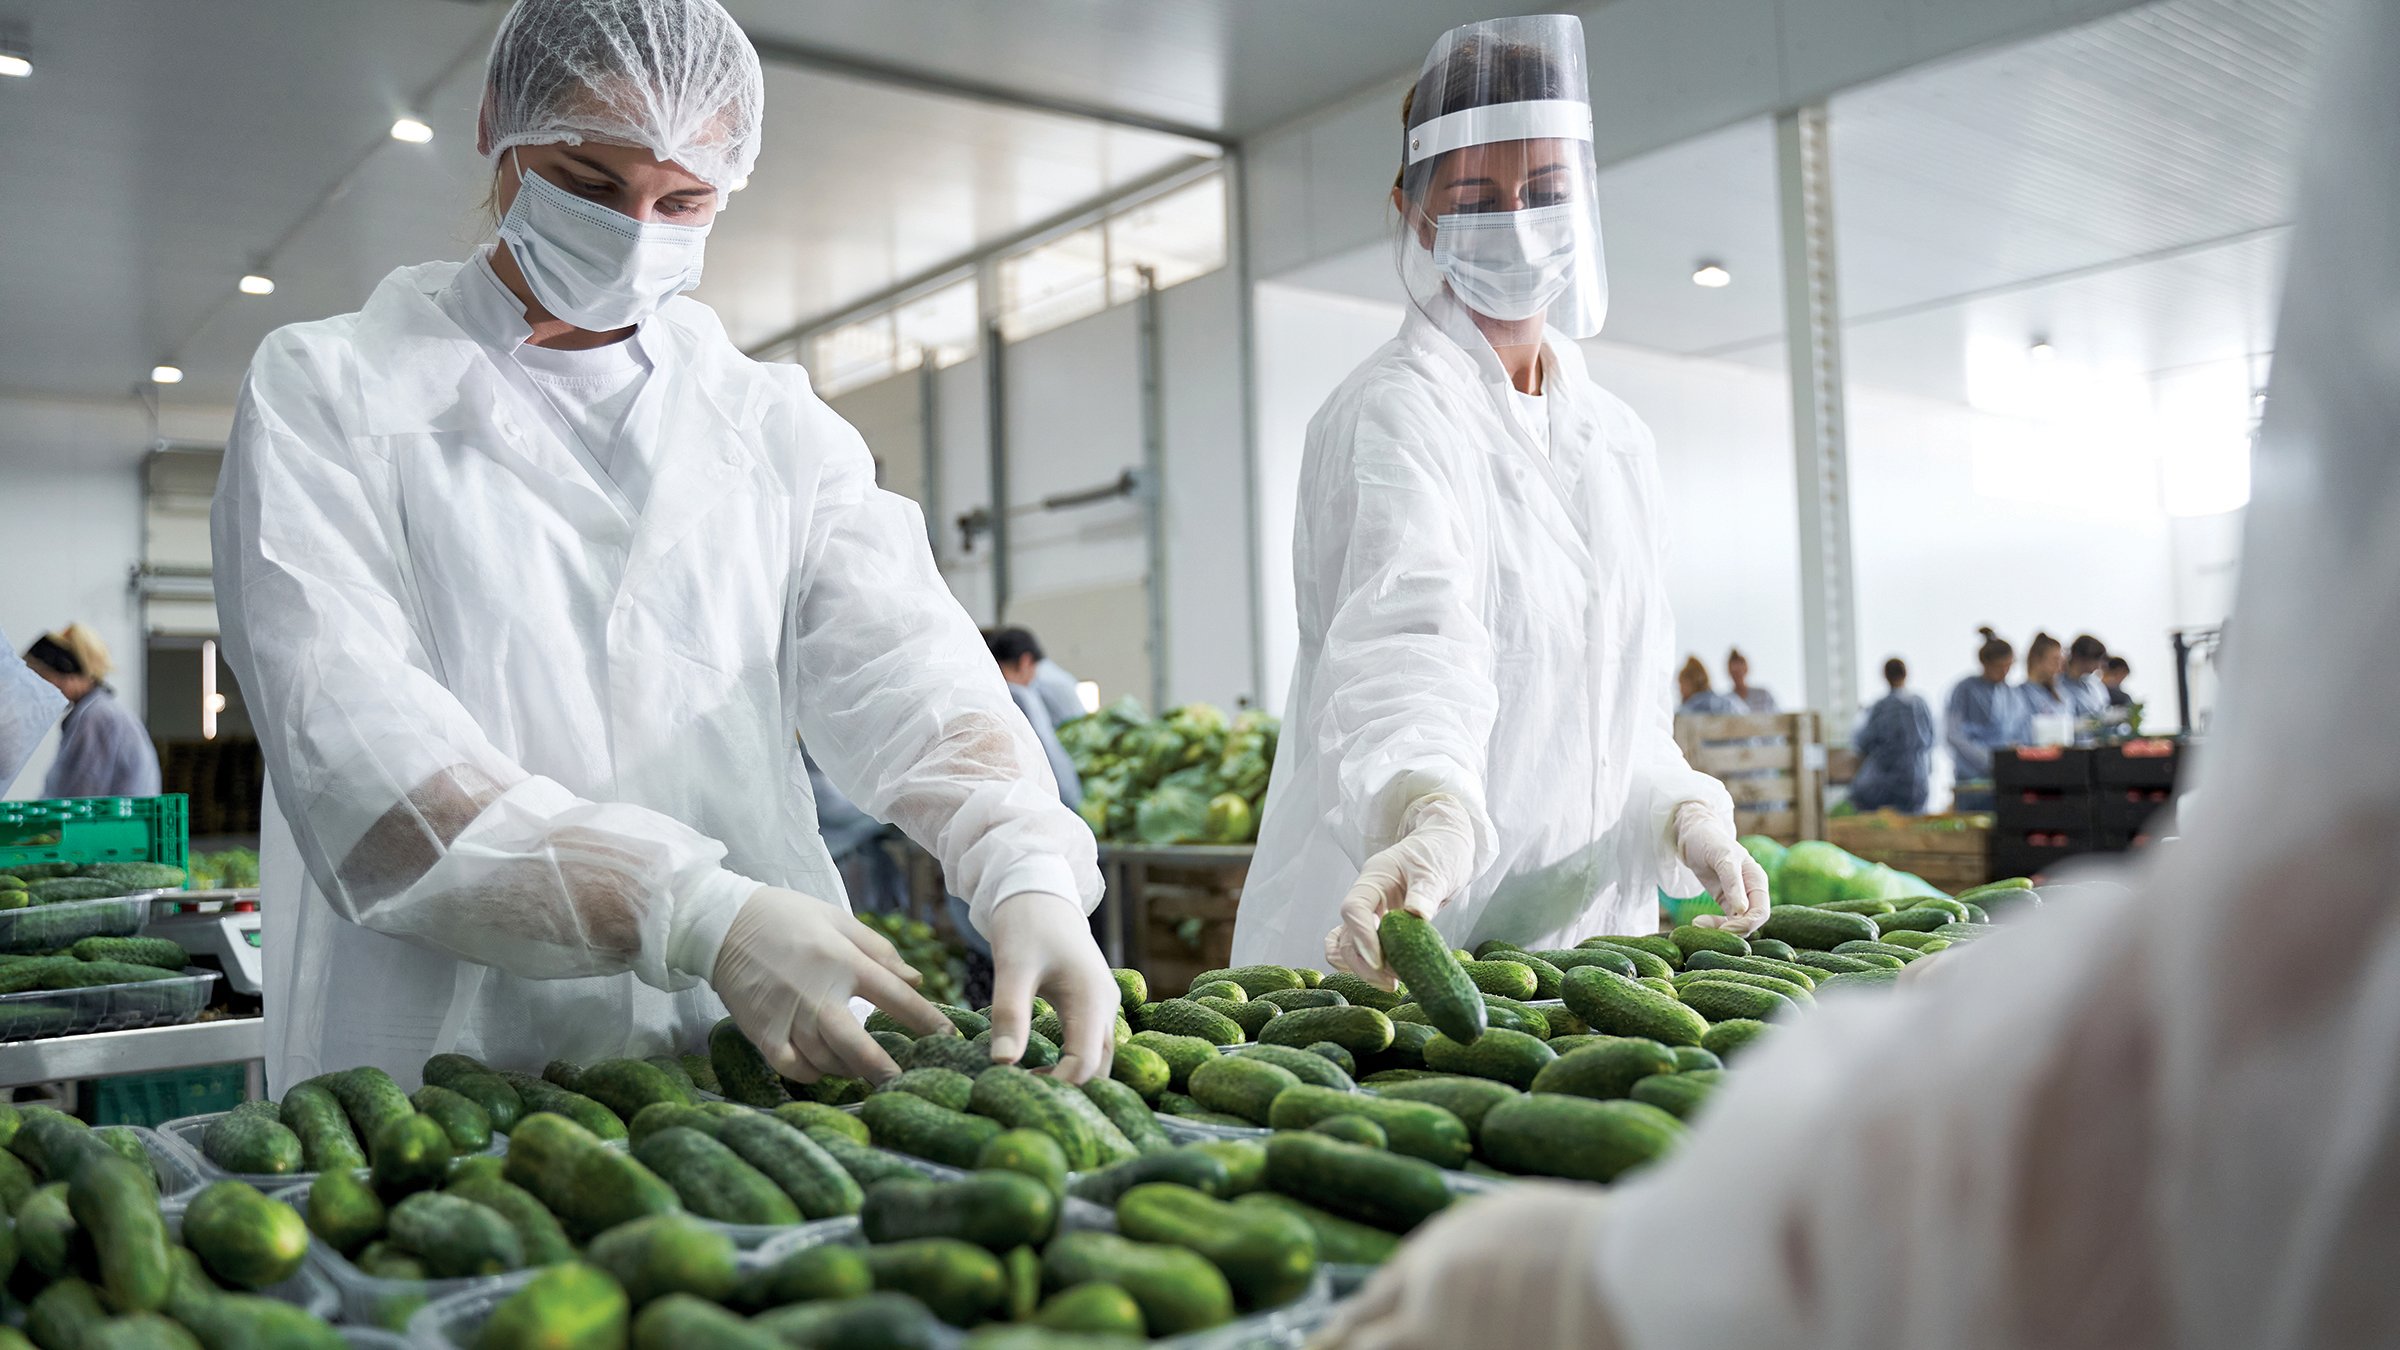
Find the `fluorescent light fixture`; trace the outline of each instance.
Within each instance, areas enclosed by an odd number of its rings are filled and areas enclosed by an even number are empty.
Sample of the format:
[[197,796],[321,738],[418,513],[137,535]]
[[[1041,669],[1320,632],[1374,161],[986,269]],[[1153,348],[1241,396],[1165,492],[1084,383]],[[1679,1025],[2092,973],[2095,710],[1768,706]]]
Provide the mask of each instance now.
[[1100,706],[1100,687],[1096,681],[1080,681],[1076,686],[1077,701],[1087,714],[1098,713]]
[[393,139],[412,144],[426,144],[433,138],[433,131],[429,125],[413,117],[401,117],[391,125],[390,134]]
[[1719,263],[1705,261],[1692,275],[1692,280],[1696,285],[1706,288],[1724,288],[1731,284],[1732,276],[1729,270]]
[[2054,359],[2056,353],[2050,342],[2046,339],[2037,339],[2028,347],[2028,354],[2034,361],[2048,361]]
[[15,77],[29,77],[33,68],[29,58],[15,53],[0,52],[0,76]]
[[169,364],[161,364],[153,367],[149,377],[154,384],[167,385],[180,383],[184,377],[184,373],[180,367]]
[[237,284],[242,294],[253,296],[264,296],[272,294],[275,289],[275,282],[265,275],[253,273],[244,275]]

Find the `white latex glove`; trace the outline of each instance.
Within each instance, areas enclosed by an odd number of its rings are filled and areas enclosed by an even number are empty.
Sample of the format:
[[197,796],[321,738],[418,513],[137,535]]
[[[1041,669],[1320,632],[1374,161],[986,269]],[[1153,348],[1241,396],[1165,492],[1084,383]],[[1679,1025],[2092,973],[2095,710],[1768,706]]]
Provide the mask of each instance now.
[[1341,905],[1339,922],[1324,941],[1328,964],[1389,990],[1397,985],[1396,977],[1383,965],[1378,928],[1383,914],[1401,908],[1428,919],[1471,881],[1475,855],[1474,831],[1464,803],[1449,793],[1431,793],[1412,803],[1404,814],[1399,841],[1368,859]]
[[1108,1074],[1113,1060],[1115,1017],[1122,1003],[1107,963],[1091,935],[1088,919],[1080,906],[1062,896],[1030,890],[1002,900],[983,929],[994,954],[991,1057],[998,1063],[1015,1063],[1029,1042],[1032,1000],[1037,993],[1049,1001],[1061,1021],[1064,1038],[1059,1061],[1050,1072],[1062,1081],[1078,1084]]
[[1454,1350],[1469,1346],[1507,1346],[1514,1350],[1613,1350],[1621,1343],[1607,1321],[1598,1277],[1599,1237],[1607,1215],[1605,1193],[1597,1187],[1521,1181],[1501,1194],[1456,1205],[1415,1234],[1309,1344],[1312,1350]]
[[898,1074],[898,1066],[865,1030],[849,1006],[852,996],[864,998],[922,1035],[955,1031],[946,1017],[914,989],[921,978],[887,940],[836,905],[794,891],[762,886],[743,904],[727,931],[710,982],[737,1024],[780,1075],[804,1084],[828,1076],[852,1076],[879,1083]]
[[1768,881],[1763,869],[1737,841],[1730,823],[1701,802],[1684,802],[1678,809],[1675,821],[1678,853],[1684,864],[1694,872],[1723,911],[1720,916],[1703,915],[1694,920],[1694,926],[1725,929],[1746,936],[1766,921],[1770,905]]

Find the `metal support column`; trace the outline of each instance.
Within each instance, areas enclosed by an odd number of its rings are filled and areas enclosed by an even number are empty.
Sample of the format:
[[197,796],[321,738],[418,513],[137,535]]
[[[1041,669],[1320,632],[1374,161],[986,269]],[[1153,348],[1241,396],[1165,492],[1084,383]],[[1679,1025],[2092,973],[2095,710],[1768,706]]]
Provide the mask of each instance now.
[[992,550],[992,615],[994,624],[1006,624],[1010,585],[1009,561],[1011,528],[1009,507],[1004,358],[1005,341],[998,320],[989,321],[984,330],[982,353],[985,378],[985,405],[989,482],[990,535]]
[[942,499],[942,451],[940,433],[938,371],[932,351],[920,352],[918,369],[921,466],[920,503],[928,537],[929,548],[938,568],[941,559]]
[[1846,727],[1858,706],[1856,602],[1850,539],[1842,336],[1834,235],[1827,111],[1821,102],[1779,115],[1777,125],[1787,344],[1790,362],[1798,500],[1802,624],[1807,702],[1825,715],[1831,727]]
[[1151,671],[1149,699],[1152,710],[1167,708],[1169,646],[1166,620],[1168,567],[1164,510],[1164,433],[1161,320],[1155,269],[1145,264],[1135,268],[1141,286],[1136,299],[1137,353],[1142,449],[1142,502],[1147,559],[1146,578],[1147,640]]

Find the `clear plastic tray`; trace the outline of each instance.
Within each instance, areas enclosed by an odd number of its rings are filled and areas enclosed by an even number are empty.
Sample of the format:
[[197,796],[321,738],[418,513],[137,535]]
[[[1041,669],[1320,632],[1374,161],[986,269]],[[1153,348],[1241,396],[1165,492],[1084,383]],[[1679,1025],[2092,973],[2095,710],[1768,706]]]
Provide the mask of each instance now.
[[1231,1139],[1261,1139],[1274,1132],[1264,1127],[1226,1125],[1192,1120],[1163,1113],[1156,1113],[1156,1120],[1165,1134],[1177,1143],[1184,1143]]
[[162,1202],[182,1202],[210,1182],[211,1178],[179,1144],[149,1127],[122,1127],[129,1129],[141,1143],[152,1162]]
[[[298,1271],[288,1279],[256,1291],[261,1295],[296,1305],[324,1320],[332,1321],[340,1311],[341,1301],[333,1284],[324,1273],[304,1259]],[[162,1213],[169,1233],[177,1241],[181,1240],[183,1217],[187,1206],[182,1200],[162,1205]],[[319,1244],[312,1238],[310,1248],[312,1253]]]
[[[1310,1330],[1321,1324],[1333,1298],[1333,1283],[1327,1270],[1321,1270],[1308,1292],[1284,1307],[1246,1317],[1216,1328],[1151,1342],[1175,1350],[1298,1350]],[[515,1272],[426,1305],[408,1322],[408,1337],[419,1350],[469,1350],[490,1313],[534,1276],[535,1272]],[[788,1229],[776,1240],[741,1256],[745,1269],[769,1264],[795,1250],[831,1242],[862,1243],[855,1219],[844,1218]],[[1072,1202],[1061,1223],[1069,1229],[1114,1231],[1113,1215],[1099,1207]],[[944,1327],[940,1345],[953,1348],[964,1343],[964,1334]]]
[[52,991],[38,990],[0,996],[0,1041],[14,1041],[185,1023],[194,1020],[210,1001],[220,973],[187,967],[181,975],[159,980]]
[[[308,1258],[336,1292],[341,1320],[396,1332],[404,1331],[420,1308],[445,1297],[479,1288],[510,1277],[476,1277],[442,1280],[393,1280],[369,1276],[323,1241],[311,1241]],[[308,1216],[308,1186],[301,1185],[275,1192],[275,1197]]]
[[[184,1117],[165,1122],[157,1128],[170,1143],[187,1154],[191,1164],[209,1180],[230,1179],[243,1181],[270,1190],[313,1181],[318,1173],[309,1171],[275,1174],[248,1174],[229,1171],[207,1158],[202,1141],[208,1126],[229,1113],[217,1112]],[[487,1155],[505,1154],[506,1136],[495,1131],[491,1142],[482,1152]]]
[[69,946],[74,942],[90,936],[131,936],[137,934],[148,920],[153,898],[168,892],[152,889],[112,897],[31,905],[0,911],[0,953],[46,952]]

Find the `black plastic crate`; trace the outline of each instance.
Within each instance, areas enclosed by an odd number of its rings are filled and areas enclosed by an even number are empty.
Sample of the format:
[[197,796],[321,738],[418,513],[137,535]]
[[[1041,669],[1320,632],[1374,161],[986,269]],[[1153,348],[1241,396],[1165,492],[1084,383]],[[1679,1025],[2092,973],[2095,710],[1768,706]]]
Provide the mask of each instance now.
[[2096,798],[2098,826],[2102,831],[2126,834],[2147,833],[2155,834],[2171,828],[2172,793],[2166,788],[2119,787],[2102,789]]
[[2004,837],[2015,837],[2031,832],[2063,832],[2081,837],[2093,834],[2100,825],[2095,797],[2088,791],[2026,788],[1996,790],[1994,808],[1996,832]]
[[2183,748],[2175,739],[2151,738],[2104,747],[2097,752],[2095,766],[2097,783],[2114,787],[2150,787],[2171,789],[2177,781]]
[[2012,792],[2025,789],[2085,791],[2094,785],[2095,750],[2070,747],[2020,747],[1995,751],[1993,758],[1993,776],[1997,797],[2004,802]]

